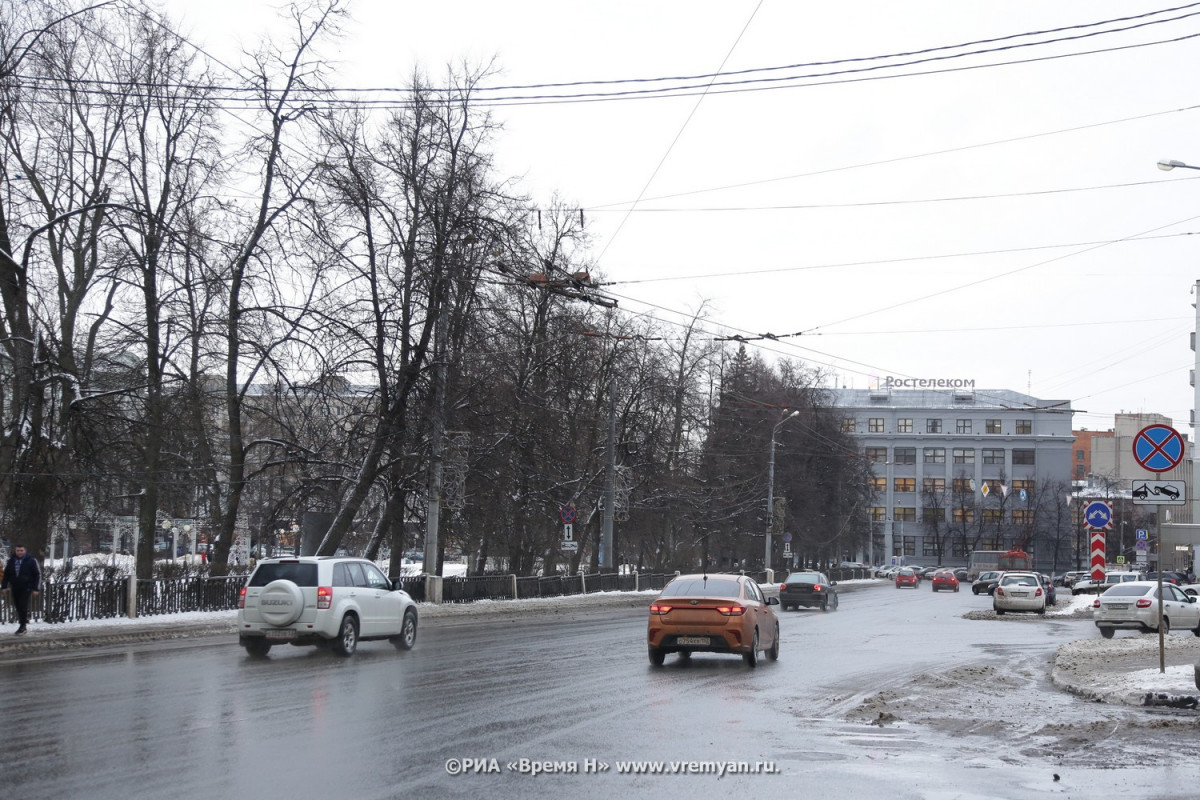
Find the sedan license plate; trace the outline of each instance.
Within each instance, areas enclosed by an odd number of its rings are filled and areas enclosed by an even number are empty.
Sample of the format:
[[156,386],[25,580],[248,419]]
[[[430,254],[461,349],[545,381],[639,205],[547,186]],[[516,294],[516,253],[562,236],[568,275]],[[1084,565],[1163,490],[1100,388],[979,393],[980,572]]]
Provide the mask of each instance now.
[[677,638],[676,642],[678,645],[689,646],[706,646],[710,644],[710,638],[701,636],[682,636]]
[[265,632],[265,638],[269,640],[290,640],[295,639],[297,634],[295,630],[291,629],[282,629],[278,630],[269,630]]
[[1110,610],[1119,610],[1123,611],[1128,609],[1129,605],[1125,603],[1120,604],[1107,604],[1107,608]]

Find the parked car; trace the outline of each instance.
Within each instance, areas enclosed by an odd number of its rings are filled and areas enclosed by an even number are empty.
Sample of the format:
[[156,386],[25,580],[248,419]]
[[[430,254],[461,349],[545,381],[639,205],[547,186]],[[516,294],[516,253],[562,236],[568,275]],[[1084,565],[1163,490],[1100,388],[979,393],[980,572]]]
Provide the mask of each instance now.
[[905,567],[897,571],[894,579],[896,588],[901,588],[907,586],[915,588],[919,587],[919,580],[918,573],[913,568]]
[[735,653],[741,655],[748,666],[757,667],[760,652],[765,652],[772,661],[779,658],[779,622],[773,606],[779,605],[779,598],[765,597],[756,582],[748,576],[716,573],[683,575],[675,577],[650,605],[647,635],[649,661],[655,666],[663,666],[666,654],[677,653],[685,660],[695,652]]
[[979,574],[977,578],[972,584],[972,590],[973,594],[977,595],[985,593],[991,595],[1002,574],[1000,571],[986,571]]
[[1078,570],[1074,571],[1068,571],[1063,574],[1060,585],[1066,588],[1072,588],[1077,581],[1083,579],[1088,579],[1090,575],[1090,571],[1084,570]]
[[[1181,586],[1189,583],[1186,575],[1182,573],[1173,571],[1163,571],[1162,576],[1163,583],[1170,583],[1174,585]],[[1147,572],[1144,580],[1158,582],[1158,572]]]
[[[1093,602],[1093,619],[1103,638],[1112,638],[1117,629],[1133,629],[1145,632],[1156,632],[1159,625],[1159,598],[1157,581],[1135,581],[1117,584],[1110,587]],[[1163,584],[1162,589],[1162,628],[1164,634],[1169,633],[1172,627],[1191,630],[1195,636],[1200,636],[1200,607],[1195,596],[1191,596],[1172,584]]]
[[960,568],[953,571],[955,576],[960,583],[965,583],[970,581],[969,572],[966,568]]
[[944,569],[936,572],[931,576],[931,583],[932,591],[936,592],[943,589],[959,592],[959,580],[951,570]]
[[1107,572],[1103,581],[1085,580],[1076,581],[1072,589],[1072,594],[1082,594],[1087,593],[1098,594],[1104,591],[1108,587],[1120,583],[1144,580],[1144,574],[1135,572]]
[[1042,576],[1032,572],[1004,572],[1000,578],[993,593],[993,608],[998,616],[1011,611],[1030,611],[1044,615],[1047,604],[1047,595],[1042,583]]
[[782,610],[796,609],[800,606],[820,608],[824,613],[838,608],[839,600],[835,581],[831,581],[826,575],[818,572],[795,572],[788,575],[787,579],[780,585],[779,600]]
[[1049,576],[1041,574],[1039,576],[1042,580],[1043,588],[1046,592],[1047,602],[1048,606],[1057,606],[1057,590]]
[[408,650],[415,645],[419,612],[412,598],[370,561],[358,558],[320,558],[309,556],[266,559],[258,562],[240,593],[237,616],[239,642],[251,656],[266,656],[274,644],[329,646],[340,655],[349,656],[355,652],[359,641],[387,639],[399,649]]

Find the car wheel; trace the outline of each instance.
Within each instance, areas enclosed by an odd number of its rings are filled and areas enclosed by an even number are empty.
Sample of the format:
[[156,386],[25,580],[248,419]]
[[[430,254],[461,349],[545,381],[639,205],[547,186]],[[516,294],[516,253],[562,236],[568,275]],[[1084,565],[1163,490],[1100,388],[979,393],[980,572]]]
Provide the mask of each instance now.
[[660,649],[652,647],[648,647],[648,655],[651,666],[660,667],[664,664],[665,656],[665,652]]
[[1111,627],[1101,627],[1100,632],[1103,638],[1108,639],[1112,639],[1115,633],[1115,629]]
[[829,609],[829,602],[827,598],[821,605],[821,611],[824,613],[828,613]]
[[1161,630],[1164,636],[1165,635],[1169,634],[1171,629],[1169,620],[1167,617],[1163,617],[1161,624]]
[[772,646],[767,652],[768,658],[772,661],[777,661],[780,653],[779,630],[778,624],[775,625],[774,638]]
[[347,614],[342,621],[338,637],[332,643],[334,651],[340,655],[346,657],[353,655],[356,650],[358,639],[358,624],[352,615]]
[[397,649],[407,650],[411,650],[415,644],[417,632],[417,618],[415,613],[409,608],[404,615],[400,635],[391,638],[390,640]]
[[1005,611],[999,608],[994,605],[993,608],[997,616],[1003,616],[1005,613]]
[[754,632],[750,651],[743,654],[743,658],[747,666],[754,667],[758,666],[759,654],[759,637],[757,627]]
[[959,592],[959,588],[960,587],[956,586],[952,589],[955,593]]
[[1046,607],[1044,604],[1043,607],[1039,608],[1036,613],[1040,615],[1044,615],[1046,612]]
[[273,644],[263,637],[243,637],[240,642],[249,655],[255,657],[265,657],[269,652]]

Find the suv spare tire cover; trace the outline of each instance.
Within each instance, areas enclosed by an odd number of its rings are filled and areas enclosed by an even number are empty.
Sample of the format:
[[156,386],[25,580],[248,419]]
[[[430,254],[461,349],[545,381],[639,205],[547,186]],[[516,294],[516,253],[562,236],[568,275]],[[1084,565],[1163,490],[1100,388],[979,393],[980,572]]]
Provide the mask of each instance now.
[[301,589],[293,581],[281,579],[267,584],[259,594],[258,603],[261,616],[265,623],[275,626],[286,626],[299,619],[304,609],[304,598]]

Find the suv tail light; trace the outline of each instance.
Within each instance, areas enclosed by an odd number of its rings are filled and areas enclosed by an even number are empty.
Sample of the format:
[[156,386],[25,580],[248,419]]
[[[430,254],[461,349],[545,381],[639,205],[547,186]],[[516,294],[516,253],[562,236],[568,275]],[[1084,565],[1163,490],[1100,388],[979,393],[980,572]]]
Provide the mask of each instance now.
[[246,588],[244,585],[239,592],[238,607],[240,609],[244,609],[245,605]]
[[322,586],[317,588],[317,609],[328,609],[331,607],[332,595],[333,594],[332,587]]

